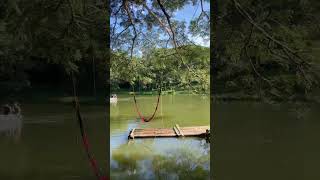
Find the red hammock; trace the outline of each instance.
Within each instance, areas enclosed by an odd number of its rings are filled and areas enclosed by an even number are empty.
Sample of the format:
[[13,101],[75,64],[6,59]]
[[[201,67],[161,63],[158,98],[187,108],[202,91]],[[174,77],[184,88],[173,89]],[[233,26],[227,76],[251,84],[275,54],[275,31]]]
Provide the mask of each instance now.
[[153,113],[151,117],[147,119],[145,118],[139,110],[137,103],[136,97],[134,92],[133,91],[133,95],[134,101],[135,109],[140,118],[142,122],[148,122],[152,120],[154,118],[158,108],[161,94],[161,88],[159,88],[159,91],[157,100],[157,104]]
[[75,100],[75,103],[76,113],[78,121],[82,139],[82,142],[86,153],[90,164],[94,173],[96,176],[98,180],[107,180],[107,177],[103,175],[102,174],[99,167],[98,166],[96,161],[92,154],[91,155],[90,149],[88,137],[84,129],[83,124],[83,120],[82,120],[79,108],[79,105],[77,100]]
[[82,117],[81,118],[80,107],[79,102],[76,95],[76,89],[75,80],[73,74],[72,72],[72,75],[73,88],[74,98],[74,104],[76,112],[76,116],[79,124],[80,134],[81,132],[81,138],[85,152],[86,152],[89,162],[94,173],[98,180],[108,180],[108,178],[102,174],[100,168],[99,168],[96,160],[90,150],[89,140],[86,132],[84,128],[84,125]]

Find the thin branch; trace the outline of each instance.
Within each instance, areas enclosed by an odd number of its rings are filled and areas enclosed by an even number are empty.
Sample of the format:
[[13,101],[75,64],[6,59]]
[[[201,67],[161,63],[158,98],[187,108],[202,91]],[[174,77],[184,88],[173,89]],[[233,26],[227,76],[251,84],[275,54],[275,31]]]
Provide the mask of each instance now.
[[57,5],[54,9],[53,11],[55,12],[56,11],[60,8],[64,1],[65,0],[59,0],[58,4]]
[[134,33],[134,37],[132,39],[131,51],[131,55],[130,56],[132,60],[133,54],[133,52],[135,41],[137,37],[137,33],[136,28],[134,23],[130,12],[128,6],[128,1],[126,0],[124,0],[123,3],[126,13],[127,11],[128,17],[130,22],[132,27],[133,27]]
[[120,11],[123,5],[121,5],[118,10],[114,13],[115,19],[115,21],[112,32],[113,32],[114,35],[115,32],[115,28],[117,23],[118,17],[117,15]]
[[200,0],[201,6],[201,11],[202,9],[201,15],[203,13],[207,18],[209,21],[210,19],[209,15],[204,11],[203,2],[203,0]]
[[130,26],[126,26],[128,27],[124,28],[120,33],[119,32],[115,38],[115,40],[117,40],[121,34],[127,30]]
[[145,39],[151,43],[153,43],[153,41],[149,39],[149,38],[145,33],[141,31],[140,34],[142,34],[145,38]]
[[175,33],[171,24],[170,16],[169,15],[166,11],[162,3],[161,4],[161,0],[157,0],[158,4],[159,5],[167,20],[167,22],[169,25],[172,35],[172,39],[174,46],[174,47],[176,51],[176,55],[175,55],[182,63],[188,70],[188,71],[193,73],[193,75],[201,79],[205,78],[198,75],[200,74],[197,74],[192,68],[191,69],[189,65],[185,63],[182,56],[179,51],[177,43],[175,37]]
[[[283,51],[289,58],[291,60],[298,65],[297,66],[297,67],[299,71],[300,71],[304,78],[304,81],[307,81],[305,82],[310,83],[307,77],[303,68],[301,67],[304,65],[310,66],[310,64],[304,60],[294,51],[286,45],[276,39],[268,33],[261,27],[256,23],[254,21],[251,17],[242,7],[236,0],[233,0],[235,6],[239,13],[245,17],[254,27],[264,34],[267,38],[271,40],[275,43],[281,47],[282,47]],[[289,54],[291,54],[300,60],[300,62],[295,61],[294,58]]]
[[166,48],[168,48],[169,41],[172,39],[169,38],[166,43]]
[[166,31],[168,34],[170,38],[171,36],[170,31],[168,27],[166,27],[166,26],[156,14],[147,6],[146,2],[144,2],[143,5],[147,10],[158,22]]
[[184,33],[182,33],[182,37],[184,38],[190,43],[195,46],[199,46],[198,45],[187,37],[186,37]]
[[165,9],[160,0],[157,0],[158,4],[160,7],[166,18],[170,28],[172,36],[172,38],[175,48],[177,48],[177,43],[175,37],[175,33],[171,24],[171,22],[169,14],[168,15]]
[[69,29],[69,25],[70,27],[74,22],[74,18],[75,14],[71,3],[70,0],[66,1],[69,2],[66,4],[68,4],[70,11],[70,18],[71,18],[67,26],[61,35],[61,38],[60,39],[64,38],[67,33]]
[[[248,14],[236,0],[233,0],[235,6],[239,13],[246,18],[249,22],[250,23],[263,34],[269,39],[271,40],[278,45],[289,52],[302,61],[304,60],[299,56],[297,55],[295,51],[294,51],[286,45],[281,42],[265,31],[264,28],[260,27],[257,23],[255,23],[251,16]],[[294,60],[293,58],[292,60]]]
[[259,76],[262,80],[266,81],[270,86],[273,86],[270,80],[261,75],[256,69],[253,63],[251,58],[248,54],[247,49],[247,47],[244,48],[245,50],[246,55],[249,59],[249,61],[253,70],[254,70],[255,74]]
[[250,29],[249,36],[247,38],[245,43],[244,44],[243,49],[245,53],[247,58],[248,58],[252,68],[254,70],[255,74],[259,76],[260,78],[261,79],[265,81],[271,86],[272,86],[272,84],[270,80],[266,78],[258,72],[253,63],[251,58],[248,54],[247,50],[247,46],[248,46],[252,38],[252,37],[254,26],[252,25]]

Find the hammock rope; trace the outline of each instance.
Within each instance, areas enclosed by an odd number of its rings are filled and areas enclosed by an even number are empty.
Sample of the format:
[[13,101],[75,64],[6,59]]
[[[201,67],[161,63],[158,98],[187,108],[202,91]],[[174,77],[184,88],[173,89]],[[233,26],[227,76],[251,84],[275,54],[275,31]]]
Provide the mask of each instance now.
[[158,91],[157,103],[154,111],[151,117],[147,118],[145,118],[139,110],[137,102],[136,97],[134,90],[134,87],[133,90],[133,94],[134,102],[135,110],[139,116],[142,122],[148,122],[152,120],[154,118],[159,106],[160,99],[161,93],[161,86]]
[[107,177],[102,175],[100,168],[99,168],[96,160],[90,150],[89,140],[86,132],[84,127],[84,123],[80,112],[80,107],[78,99],[76,95],[76,89],[74,77],[72,72],[72,74],[73,90],[74,95],[74,99],[76,114],[80,130],[82,143],[91,167],[94,173],[98,180],[107,180]]

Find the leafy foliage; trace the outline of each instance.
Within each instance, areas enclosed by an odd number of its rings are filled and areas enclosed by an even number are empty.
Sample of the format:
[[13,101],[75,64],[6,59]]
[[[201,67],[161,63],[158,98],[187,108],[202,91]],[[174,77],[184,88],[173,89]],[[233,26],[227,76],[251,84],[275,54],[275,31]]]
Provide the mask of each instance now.
[[319,3],[318,1],[292,1],[288,0],[276,1],[232,0],[234,1],[219,1],[217,16],[216,31],[212,38],[216,40],[214,51],[215,55],[214,80],[216,85],[214,88],[215,93],[225,93],[227,89],[231,92],[240,92],[251,95],[257,95],[262,99],[292,100],[295,99],[306,98],[319,84],[319,72],[314,64],[319,62],[312,52],[314,42],[319,41],[320,36],[319,31],[315,32],[315,29],[319,29],[319,14],[317,10]]
[[121,84],[130,83],[140,87],[140,90],[149,90],[156,89],[160,84],[164,90],[191,89],[204,93],[208,93],[209,89],[209,65],[210,59],[209,48],[200,46],[190,45],[188,46],[181,47],[181,53],[185,61],[192,69],[196,70],[197,76],[193,76],[183,64],[176,58],[174,49],[161,48],[153,49],[139,58],[136,57],[132,59],[124,52],[113,53],[111,57],[111,69],[110,73],[112,82],[112,86],[115,91]]
[[[113,82],[112,87],[116,88],[120,83],[127,82],[136,86],[140,85],[144,89],[153,89],[160,85],[165,89],[184,89],[193,90],[193,92],[209,92],[209,48],[201,47],[195,44],[194,40],[190,35],[199,36],[205,39],[209,38],[209,30],[210,21],[209,12],[203,8],[205,1],[201,0],[175,1],[162,1],[162,0],[148,1],[112,0],[111,5],[111,46],[113,53],[111,60],[111,79]],[[198,6],[201,13],[192,19],[188,23],[175,18],[179,10],[186,6],[191,6],[195,8]]]
[[[107,16],[107,11],[104,3],[100,3],[92,0],[88,1],[72,0],[63,1],[59,0],[44,0],[40,1],[36,0],[31,1],[23,0],[15,1],[5,0],[0,3],[0,36],[0,68],[0,78],[6,85],[10,82],[16,81],[29,82],[25,84],[33,85],[30,82],[30,71],[35,71],[38,64],[57,65],[63,69],[65,73],[75,72],[79,71],[79,66],[95,60],[95,64],[99,64],[105,70],[105,64],[98,63],[105,60],[108,52],[104,37],[106,36],[105,20]],[[99,75],[103,77],[101,71],[102,68],[98,67]]]

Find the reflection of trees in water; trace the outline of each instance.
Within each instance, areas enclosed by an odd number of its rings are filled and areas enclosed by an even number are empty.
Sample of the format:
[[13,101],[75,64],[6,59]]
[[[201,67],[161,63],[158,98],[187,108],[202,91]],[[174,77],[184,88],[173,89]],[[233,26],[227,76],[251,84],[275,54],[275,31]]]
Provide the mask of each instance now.
[[158,155],[154,158],[152,162],[155,175],[157,179],[162,179],[160,178],[167,179],[209,179],[209,168],[205,167],[207,163],[209,167],[209,155],[200,155],[194,152],[181,148],[171,153],[169,152],[167,156]]
[[125,133],[125,134],[128,133],[128,128],[131,126],[135,126],[135,125],[137,121],[129,120],[134,118],[131,117],[133,116],[124,115],[120,115],[116,118],[112,117],[110,119],[110,128],[111,134],[118,133],[118,132]]
[[296,117],[294,118],[301,120],[306,118],[310,112],[312,108],[312,104],[308,102],[295,102],[290,109],[290,113],[294,116]]
[[0,134],[5,134],[8,136],[14,136],[15,138],[19,138],[21,134],[22,124],[22,116],[19,114],[10,114],[6,115],[0,115]]
[[210,144],[203,140],[201,140],[198,147],[191,147],[190,144],[182,144],[176,147],[168,149],[160,153],[155,152],[153,145],[153,141],[148,141],[134,142],[131,144],[124,144],[122,145],[112,153],[112,161],[114,161],[111,166],[111,178],[118,179],[201,179],[209,179],[210,167]]
[[110,113],[111,117],[115,118],[119,118],[118,117],[120,114],[120,109],[118,104],[114,103],[113,103],[111,104],[110,105]]

